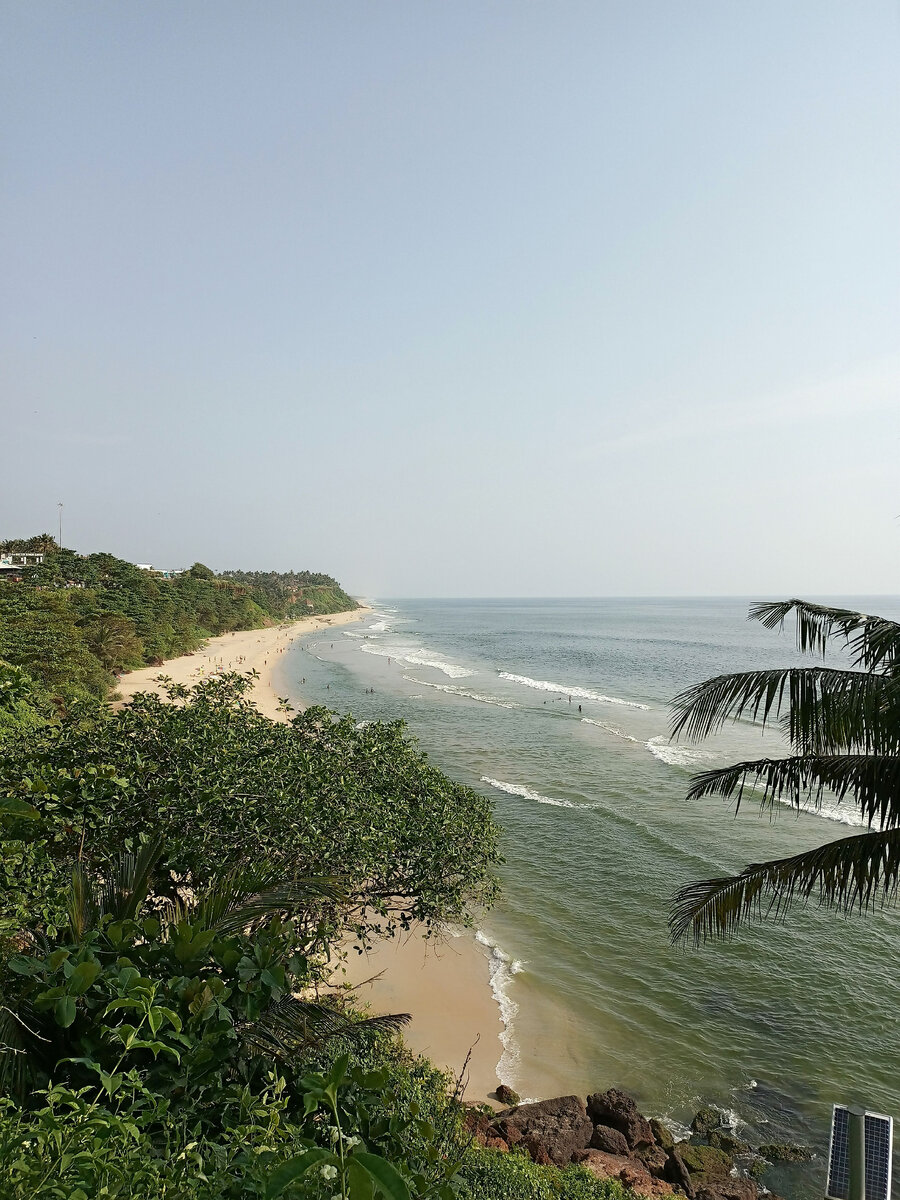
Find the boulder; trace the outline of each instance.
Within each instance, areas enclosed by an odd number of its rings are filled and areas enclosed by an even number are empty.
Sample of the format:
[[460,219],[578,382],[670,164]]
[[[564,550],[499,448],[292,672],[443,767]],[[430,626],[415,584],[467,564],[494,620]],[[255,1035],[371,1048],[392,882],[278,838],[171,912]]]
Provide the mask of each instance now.
[[670,1196],[674,1194],[674,1189],[670,1184],[651,1175],[647,1169],[634,1159],[623,1156],[610,1154],[596,1149],[590,1149],[576,1153],[575,1161],[601,1180],[617,1180],[636,1195],[645,1197]]
[[744,1154],[750,1151],[750,1146],[726,1130],[711,1130],[708,1135],[709,1145],[721,1150],[730,1155]]
[[668,1153],[668,1157],[664,1172],[664,1178],[690,1198],[694,1198],[695,1190],[691,1177],[677,1150],[673,1148]]
[[668,1160],[668,1154],[661,1146],[642,1146],[633,1152],[632,1156],[639,1160],[652,1174],[659,1178],[664,1178],[665,1170]]
[[728,1177],[728,1178],[705,1183],[695,1191],[695,1200],[757,1200],[759,1193],[756,1183],[745,1177]]
[[733,1164],[732,1158],[722,1151],[710,1146],[696,1145],[686,1142],[679,1142],[672,1153],[677,1154],[692,1177],[700,1177],[693,1182],[699,1188],[700,1182],[705,1183],[718,1179],[729,1177]]
[[592,1094],[587,1101],[587,1112],[594,1125],[606,1125],[618,1130],[625,1136],[628,1146],[633,1149],[641,1145],[655,1145],[654,1136],[650,1124],[638,1110],[633,1098],[617,1089],[610,1089],[606,1092]]
[[558,1166],[568,1164],[576,1151],[586,1149],[593,1134],[593,1126],[581,1097],[572,1095],[520,1106],[499,1116],[495,1122],[493,1132],[511,1145],[520,1143],[537,1163],[546,1160]]
[[520,1095],[510,1087],[504,1084],[500,1084],[496,1089],[494,1094],[499,1102],[507,1106],[515,1107],[520,1104]]
[[770,1161],[798,1162],[809,1161],[814,1156],[811,1147],[786,1143],[772,1143],[759,1146],[758,1153]]
[[655,1118],[651,1118],[649,1123],[655,1140],[658,1145],[668,1152],[675,1144],[675,1139],[672,1133],[662,1122]]
[[588,1147],[616,1155],[627,1156],[629,1148],[624,1135],[620,1131],[604,1125],[597,1125],[594,1130]]
[[723,1125],[723,1115],[721,1111],[711,1106],[704,1106],[695,1114],[690,1126],[692,1132],[702,1137],[708,1136],[711,1130],[720,1129]]

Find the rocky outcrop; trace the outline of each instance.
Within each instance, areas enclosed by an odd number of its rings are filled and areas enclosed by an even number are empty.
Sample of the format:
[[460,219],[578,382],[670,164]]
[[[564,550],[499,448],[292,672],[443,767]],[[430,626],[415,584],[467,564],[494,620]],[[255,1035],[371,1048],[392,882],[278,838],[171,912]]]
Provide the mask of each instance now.
[[587,1111],[593,1124],[608,1126],[618,1130],[624,1135],[629,1148],[634,1149],[642,1145],[649,1146],[655,1144],[654,1136],[649,1122],[639,1111],[633,1098],[617,1089],[610,1089],[605,1092],[592,1094],[587,1099]]
[[674,1189],[671,1184],[651,1174],[648,1169],[632,1158],[608,1153],[595,1149],[589,1149],[576,1155],[575,1161],[600,1179],[617,1180],[637,1195],[647,1197],[673,1195]]
[[[676,1141],[666,1126],[641,1114],[634,1099],[617,1088],[589,1095],[586,1102],[574,1095],[534,1103],[517,1104],[499,1113],[476,1109],[469,1110],[466,1124],[476,1142],[499,1151],[525,1152],[537,1163],[562,1167],[571,1162],[579,1163],[600,1179],[616,1180],[639,1196],[685,1196],[692,1200],[757,1200],[760,1192],[754,1179],[739,1173],[733,1156],[749,1150],[725,1125],[721,1111],[711,1108],[701,1110],[693,1120],[691,1140]],[[782,1147],[769,1146],[761,1149],[776,1151]],[[510,1090],[503,1093],[504,1097],[515,1096]]]
[[627,1156],[629,1149],[625,1136],[619,1131],[608,1126],[598,1125],[593,1129],[593,1135],[589,1143],[589,1147],[609,1154]]
[[593,1133],[593,1124],[587,1113],[584,1101],[580,1097],[572,1095],[535,1103],[521,1105],[498,1117],[495,1123],[499,1136],[512,1145],[521,1144],[537,1162],[547,1160],[560,1167],[570,1162],[575,1152],[586,1149]]
[[520,1103],[520,1095],[510,1087],[505,1084],[500,1084],[493,1094],[500,1103],[509,1107],[518,1106]]

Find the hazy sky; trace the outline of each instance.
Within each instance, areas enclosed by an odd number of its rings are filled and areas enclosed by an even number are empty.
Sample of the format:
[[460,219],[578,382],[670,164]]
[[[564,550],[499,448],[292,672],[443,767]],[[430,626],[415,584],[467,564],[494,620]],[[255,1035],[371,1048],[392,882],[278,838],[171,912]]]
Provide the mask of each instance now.
[[601,0],[345,0],[122,2],[11,0],[1,8],[3,367],[5,404],[0,443],[0,536],[52,530],[62,500],[65,544],[165,566],[323,569],[365,595],[837,594],[900,592],[900,10],[896,1]]

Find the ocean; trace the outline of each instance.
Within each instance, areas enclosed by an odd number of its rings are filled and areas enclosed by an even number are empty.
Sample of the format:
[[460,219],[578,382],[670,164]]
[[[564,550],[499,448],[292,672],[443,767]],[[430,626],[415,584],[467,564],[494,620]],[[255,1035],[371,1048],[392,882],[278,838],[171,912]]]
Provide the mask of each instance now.
[[[814,1146],[818,1158],[777,1175],[778,1189],[797,1197],[822,1195],[832,1103],[856,1103],[900,1117],[900,914],[889,907],[865,919],[797,906],[786,921],[747,928],[731,941],[687,949],[671,946],[666,921],[672,892],[686,882],[733,872],[752,862],[783,857],[853,833],[860,822],[854,810],[832,803],[813,814],[782,806],[771,816],[746,796],[738,814],[722,799],[684,800],[692,771],[785,751],[781,737],[740,721],[703,745],[669,742],[669,702],[678,691],[718,673],[799,664],[791,630],[781,636],[747,620],[748,600],[731,599],[419,600],[380,602],[361,625],[312,635],[286,654],[282,681],[306,699],[369,720],[403,718],[435,765],[492,799],[503,834],[502,901],[479,919],[477,936],[490,954],[492,987],[506,1026],[498,1074],[524,1096],[539,1097],[620,1087],[634,1095],[643,1110],[683,1127],[701,1105],[714,1103],[747,1141],[796,1141]],[[900,619],[900,599],[857,597],[829,602]]]

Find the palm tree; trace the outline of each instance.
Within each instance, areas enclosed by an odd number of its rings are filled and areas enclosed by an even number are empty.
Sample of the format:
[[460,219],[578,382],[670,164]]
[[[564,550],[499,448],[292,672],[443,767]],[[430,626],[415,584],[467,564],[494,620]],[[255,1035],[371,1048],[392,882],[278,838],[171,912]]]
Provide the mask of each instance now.
[[669,920],[674,941],[727,937],[748,920],[781,916],[792,902],[813,898],[846,912],[870,910],[876,903],[896,898],[900,882],[900,625],[880,617],[793,600],[752,605],[749,616],[770,629],[782,629],[791,612],[796,616],[798,650],[823,658],[829,645],[838,644],[850,658],[849,668],[820,665],[722,675],[682,692],[673,702],[672,734],[699,740],[719,730],[726,720],[749,719],[764,726],[780,723],[792,750],[786,757],[747,761],[694,776],[687,799],[717,794],[740,804],[749,786],[769,810],[779,801],[820,806],[826,794],[857,807],[869,830],[784,859],[749,865],[737,875],[691,883],[676,892]]

